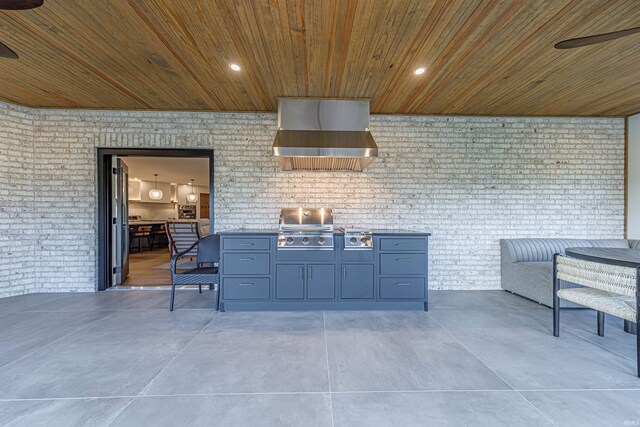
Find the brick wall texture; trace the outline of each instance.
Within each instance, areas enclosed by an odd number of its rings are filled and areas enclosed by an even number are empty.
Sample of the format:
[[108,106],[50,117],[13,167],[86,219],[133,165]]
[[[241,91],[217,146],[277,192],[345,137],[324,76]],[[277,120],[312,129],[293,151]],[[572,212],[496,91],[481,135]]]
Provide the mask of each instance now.
[[34,292],[94,291],[96,287],[96,147],[211,148],[215,150],[215,208],[216,230],[241,227],[275,227],[281,207],[332,207],[337,225],[378,228],[404,228],[430,231],[430,289],[496,289],[500,287],[499,238],[525,237],[622,238],[624,218],[624,120],[616,118],[546,118],[407,116],[371,116],[371,130],[379,146],[380,156],[366,172],[282,172],[269,156],[276,127],[276,114],[57,110],[34,110],[0,103],[0,243],[0,296]]

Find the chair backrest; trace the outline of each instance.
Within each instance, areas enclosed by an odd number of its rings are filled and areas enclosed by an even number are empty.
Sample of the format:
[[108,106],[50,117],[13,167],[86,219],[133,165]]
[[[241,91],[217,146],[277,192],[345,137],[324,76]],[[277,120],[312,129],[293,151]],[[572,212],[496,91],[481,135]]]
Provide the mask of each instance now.
[[218,263],[220,259],[220,235],[214,234],[202,238],[199,242],[198,246],[197,263]]
[[582,260],[560,255],[557,258],[557,278],[572,283],[613,293],[632,297],[636,297],[636,280],[637,270],[634,268],[624,267],[600,263]]
[[130,226],[129,229],[130,235],[136,237],[143,236],[147,236],[151,233],[152,226]]
[[[170,244],[171,254],[174,255],[187,249],[197,241],[200,240],[200,231],[199,224],[196,220],[189,222],[167,222],[165,225]],[[197,247],[185,255],[189,256],[197,256]]]

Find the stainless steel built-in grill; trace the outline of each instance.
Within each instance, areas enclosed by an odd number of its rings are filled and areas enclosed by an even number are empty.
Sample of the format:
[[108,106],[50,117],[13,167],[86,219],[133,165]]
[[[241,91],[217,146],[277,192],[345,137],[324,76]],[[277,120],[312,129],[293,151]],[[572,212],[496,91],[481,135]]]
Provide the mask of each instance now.
[[323,208],[287,208],[281,210],[279,225],[278,246],[278,250],[334,250],[333,221],[332,209]]
[[344,229],[344,250],[373,250],[373,238],[371,230],[357,229]]

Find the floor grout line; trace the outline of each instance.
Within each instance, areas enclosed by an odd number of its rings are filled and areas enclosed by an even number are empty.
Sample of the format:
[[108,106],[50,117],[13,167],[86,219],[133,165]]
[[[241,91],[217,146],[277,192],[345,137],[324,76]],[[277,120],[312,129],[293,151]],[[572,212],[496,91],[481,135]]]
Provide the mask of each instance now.
[[[333,427],[334,419],[332,398],[334,394],[339,395],[385,393],[391,394],[402,393],[488,393],[516,393],[533,408],[553,424],[558,425],[554,421],[521,393],[547,392],[551,393],[572,392],[640,392],[640,388],[562,389],[518,389],[514,387],[491,368],[487,364],[448,329],[428,313],[424,313],[443,330],[507,385],[511,390],[496,389],[492,390],[473,389],[467,390],[369,390],[333,391],[331,383],[331,372],[328,345],[328,333],[326,323],[326,312],[322,310],[323,327],[325,346],[325,358],[328,380],[329,396],[329,404]],[[138,394],[129,396],[113,396],[46,398],[22,399],[4,399],[0,398],[0,402],[41,401],[104,399],[131,399],[115,414],[109,416],[107,423],[112,424],[138,398],[200,396],[302,395],[327,395],[327,391],[293,392],[196,393],[178,394],[141,394],[151,388],[153,382],[170,366],[176,363],[176,359],[217,319],[220,313],[215,313],[212,319],[199,330],[193,330],[196,334],[184,346],[142,389]],[[109,319],[121,313],[146,311],[153,312],[160,312],[166,309],[142,308],[130,308],[133,304],[114,310],[87,310],[35,311],[36,313],[54,313],[107,312],[105,316],[84,326],[79,327],[60,337],[35,349],[4,366],[8,366],[72,335],[91,327],[102,320]],[[514,305],[506,307],[486,307],[498,310],[515,309],[541,324],[539,327],[546,327],[550,324],[544,318],[535,315],[532,311],[541,308],[533,307],[520,307]],[[572,330],[563,327],[562,331],[570,336],[577,338],[582,342],[587,342],[625,359],[633,360],[628,357],[580,335]],[[471,308],[482,309],[482,307],[431,307],[439,309],[463,310]],[[34,311],[25,310],[21,311],[0,313],[0,318],[10,314],[29,313]],[[212,310],[208,308],[182,309],[195,314],[196,311]]]
[[48,343],[34,349],[30,351],[16,359],[4,365],[0,366],[0,369],[4,369],[13,364],[35,353],[36,352],[46,348],[76,333],[84,330],[88,328],[113,316],[120,311],[116,310],[107,315],[96,320],[86,325],[73,330],[66,334]]
[[554,422],[551,418],[544,413],[517,390],[505,379],[491,368],[477,355],[470,349],[459,339],[439,322],[433,317],[426,313],[429,318],[430,318],[448,334],[462,346],[479,361],[488,369],[492,372],[514,391],[532,407],[545,418],[554,426],[558,427],[558,424]]
[[[446,394],[467,393],[513,393],[522,392],[533,393],[537,392],[544,393],[561,393],[594,392],[598,393],[605,392],[640,392],[640,388],[620,389],[515,389],[511,390],[507,389],[432,389],[406,390],[368,390],[334,391],[330,394],[342,395],[359,394],[427,394],[442,393]],[[327,391],[292,391],[290,392],[234,392],[167,394],[125,395],[99,396],[54,397],[28,398],[0,398],[0,402],[47,401],[82,400],[93,399],[129,399],[163,397],[174,397],[241,396],[282,395],[327,395]]]
[[331,419],[332,427],[334,426],[334,416],[332,398],[332,390],[331,383],[330,366],[329,359],[328,344],[325,313],[323,310],[322,314],[323,322],[324,337],[325,345],[325,350],[327,373],[328,384],[329,390],[329,403],[331,415]]
[[[561,325],[560,331],[563,332],[563,331],[579,339],[585,341],[594,345],[613,354],[617,355],[630,361],[635,362],[635,358],[629,357],[626,355],[615,350],[609,348],[601,344],[596,341],[589,338],[583,336],[573,331],[567,327]],[[547,326],[552,327],[552,323],[545,320],[539,318],[528,313],[523,310],[530,310],[525,308],[518,308],[519,310],[524,311],[526,315],[531,317],[537,320],[542,320]]]
[[206,328],[219,317],[220,313],[221,312],[217,312],[213,318],[197,333],[194,336],[163,368],[157,373],[137,395],[130,399],[130,401],[119,410],[114,415],[109,421],[107,425],[111,425],[129,406],[147,390],[148,390],[151,385],[172,363],[193,343],[195,339],[201,335]]

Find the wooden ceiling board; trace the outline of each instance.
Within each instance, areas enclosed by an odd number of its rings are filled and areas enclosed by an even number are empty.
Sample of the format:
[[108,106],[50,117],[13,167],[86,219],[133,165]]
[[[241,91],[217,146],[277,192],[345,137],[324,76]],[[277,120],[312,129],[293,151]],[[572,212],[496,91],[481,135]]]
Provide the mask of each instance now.
[[[574,9],[559,2],[552,2],[544,15],[532,13],[530,18],[535,29],[533,32],[525,32],[517,30],[511,32],[509,39],[504,41],[497,52],[490,53],[493,57],[491,61],[485,61],[482,68],[477,69],[471,83],[475,90],[471,92],[466,88],[456,87],[447,89],[451,91],[448,102],[451,107],[458,109],[471,108],[487,96],[485,92],[488,87],[495,86],[491,88],[491,93],[495,93],[499,87],[499,82],[508,78],[509,69],[515,64],[520,53],[531,43],[555,28],[561,20],[565,18],[565,14],[570,13]],[[559,11],[552,7],[562,5]],[[547,43],[543,43],[545,50]]]
[[[640,26],[640,3],[636,0],[277,0],[115,0],[104,2],[85,0],[47,1],[42,8],[25,11],[0,11],[0,40],[20,55],[18,60],[0,59],[0,99],[35,107],[228,111],[276,111],[279,96],[371,98],[373,113],[406,114],[565,116],[624,116],[640,112],[640,35],[571,50],[555,50],[552,45],[561,40]],[[417,77],[412,73],[418,66],[427,66],[427,72]],[[235,62],[243,68],[238,74],[228,67]]]
[[[611,93],[607,85],[587,84],[580,77],[585,74],[592,80],[601,78],[603,74],[594,74],[593,69],[604,62],[596,60],[603,57],[601,50],[596,48],[589,52],[585,50],[574,50],[566,51],[567,55],[562,55],[562,51],[548,48],[548,44],[544,38],[534,37],[527,40],[528,44],[517,48],[531,51],[533,59],[515,53],[508,63],[491,71],[490,75],[484,76],[485,86],[472,91],[471,102],[467,103],[469,109],[462,112],[466,114],[477,114],[477,111],[503,111],[507,114],[525,115],[528,109],[539,111],[541,115],[557,115],[556,111],[562,111],[561,115],[574,115],[573,109],[559,108],[562,99],[569,97],[574,106],[581,101],[572,94],[572,87],[578,84],[582,92],[595,91],[605,94]],[[602,19],[603,14],[613,3],[576,1],[572,3],[570,8],[566,8],[558,14],[561,19],[553,19],[555,25],[544,30],[557,38],[562,38],[567,30],[559,31],[569,17],[582,18],[578,21],[597,22]],[[590,115],[601,115],[596,105],[590,105],[585,109],[591,111]],[[615,68],[608,63],[604,75],[612,75],[617,72]],[[519,76],[529,76],[526,80],[518,81],[519,85],[513,84]],[[600,31],[597,27],[588,31]],[[527,99],[526,104],[521,101]]]

